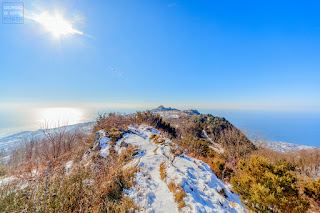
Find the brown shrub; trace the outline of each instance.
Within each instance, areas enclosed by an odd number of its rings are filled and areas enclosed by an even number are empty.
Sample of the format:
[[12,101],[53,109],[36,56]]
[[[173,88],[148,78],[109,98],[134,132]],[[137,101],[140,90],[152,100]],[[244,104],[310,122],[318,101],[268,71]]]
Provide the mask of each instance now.
[[255,146],[246,137],[241,131],[235,128],[230,128],[222,131],[219,141],[219,142],[222,146],[224,149],[224,154],[225,154],[227,158],[239,158],[244,157],[252,151],[255,150]]
[[174,140],[174,142],[180,146],[184,151],[193,156],[198,157],[206,157],[208,156],[213,157],[216,153],[212,150],[209,147],[209,146],[208,142],[201,140],[199,140],[189,135],[187,136],[189,137],[184,138],[181,140]]
[[297,151],[288,152],[284,153],[265,148],[261,148],[251,153],[253,154],[251,155],[258,155],[268,159],[269,160],[274,163],[277,164],[281,163],[286,162],[289,167],[293,170],[295,169],[297,171],[302,175],[305,176],[312,178],[316,178],[320,172],[320,149],[317,148]]
[[126,132],[129,125],[134,124],[135,122],[135,116],[131,115],[127,115],[116,113],[110,113],[108,114],[104,114],[102,115],[100,114],[94,127],[93,131],[94,133],[100,130],[104,129],[106,133],[107,132],[108,132],[114,128],[118,129],[119,131]]
[[84,133],[77,131],[70,132],[66,131],[66,128],[63,127],[52,130],[43,130],[46,136],[42,139],[32,138],[25,140],[22,145],[11,153],[8,165],[12,174],[19,172],[30,172],[34,169],[47,165],[51,162],[56,161],[68,160],[72,154],[74,152],[79,150],[79,147],[86,147],[88,144],[87,137]]
[[150,139],[153,143],[158,144],[164,144],[165,143],[165,139],[158,134],[154,134],[150,136]]
[[316,180],[312,179],[304,183],[303,190],[305,195],[309,197],[311,201],[312,205],[313,211],[319,211],[320,209],[320,177]]
[[[129,212],[138,209],[130,199],[124,195],[123,190],[131,187],[134,183],[133,178],[136,168],[128,169],[124,169],[123,166],[127,162],[132,159],[136,151],[136,147],[130,146],[119,156],[117,154],[108,156],[108,160],[94,153],[85,167],[81,161],[77,162],[75,160],[71,171],[67,174],[63,162],[56,161],[41,174],[32,180],[23,178],[18,182],[10,182],[10,184],[0,185],[0,212],[20,212],[24,211],[33,212],[103,212],[114,211]],[[27,186],[22,188],[20,184],[24,184]]]
[[169,138],[173,138],[176,137],[176,132],[175,128],[170,125],[170,122],[164,121],[160,115],[159,114],[155,114],[151,111],[144,111],[142,112],[137,112],[136,115],[136,123],[139,124],[146,124],[151,126],[159,130],[168,135]]

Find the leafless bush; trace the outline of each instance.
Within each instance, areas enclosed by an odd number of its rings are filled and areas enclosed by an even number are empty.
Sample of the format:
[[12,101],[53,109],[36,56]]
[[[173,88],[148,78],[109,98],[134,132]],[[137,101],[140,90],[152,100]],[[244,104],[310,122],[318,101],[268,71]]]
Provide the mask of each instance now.
[[103,129],[107,132],[112,129],[115,128],[121,131],[125,132],[130,124],[134,124],[135,120],[135,116],[133,115],[128,115],[116,113],[108,113],[110,114],[105,114],[101,115],[101,113],[98,118],[95,126],[93,132],[96,132],[102,129]]
[[262,148],[266,141],[270,141],[270,139],[268,135],[259,131],[254,130],[246,128],[242,128],[241,130],[247,138],[248,138],[253,142],[257,148]]
[[174,140],[175,143],[188,154],[192,156],[197,158],[200,157],[212,157],[216,155],[217,153],[211,149],[210,148],[208,142],[201,140],[197,139],[197,138],[190,135],[189,134],[186,138]]
[[302,172],[304,173],[308,176],[314,178],[319,177],[320,173],[320,150],[319,148],[316,148],[312,149],[307,149],[301,150],[296,153],[290,153],[290,154],[292,157],[292,159],[295,155],[295,160],[297,165],[300,167]]
[[[19,182],[13,182],[0,186],[0,212],[133,212],[138,209],[130,198],[124,195],[123,190],[130,188],[134,184],[133,177],[135,172],[137,171],[135,167],[124,167],[138,152],[137,147],[130,145],[120,154],[110,147],[108,159],[103,157],[97,152],[92,152],[89,156],[84,164],[82,160],[75,160],[79,154],[83,157],[83,150],[89,150],[87,141],[90,137],[82,137],[76,132],[68,132],[63,129],[46,132],[46,137],[40,140],[30,139],[18,150],[13,155],[17,157],[17,170],[27,167],[29,171],[23,170],[19,176]],[[44,167],[36,174],[32,177],[26,173],[30,172],[36,166]],[[72,159],[72,165],[70,170],[65,170],[66,162]],[[23,183],[25,187],[21,187]]]
[[239,130],[235,128],[230,128],[223,131],[222,132],[219,141],[219,143],[223,146],[224,150],[224,153],[228,156],[226,157],[236,158],[243,157],[251,151],[255,149],[255,147],[252,143],[252,142],[248,140],[244,134]]
[[293,167],[295,167],[297,171],[306,176],[310,178],[315,178],[319,176],[320,174],[320,149],[318,148],[310,149],[306,149],[297,151],[287,152],[285,153],[276,151],[266,148],[259,148],[259,149],[253,152],[252,154],[254,155],[258,155],[268,159],[272,162],[277,164],[277,163],[285,161]]
[[85,139],[86,137],[84,133],[76,130],[72,131],[67,131],[67,128],[63,127],[52,129],[44,129],[44,137],[40,138],[35,136],[27,139],[16,149],[11,153],[9,161],[9,165],[13,171],[18,171],[18,168],[23,168],[23,171],[31,172],[33,168],[45,165],[61,156],[71,152],[75,150],[81,143],[85,143]]

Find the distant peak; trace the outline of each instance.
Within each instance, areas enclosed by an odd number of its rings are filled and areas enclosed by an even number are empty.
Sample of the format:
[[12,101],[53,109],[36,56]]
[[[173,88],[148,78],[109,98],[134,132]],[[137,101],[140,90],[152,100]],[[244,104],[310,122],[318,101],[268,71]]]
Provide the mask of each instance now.
[[160,105],[160,106],[156,108],[151,110],[152,111],[155,113],[161,112],[172,111],[176,111],[182,113],[184,113],[188,115],[192,115],[197,114],[195,115],[200,115],[200,113],[196,110],[192,109],[186,110],[180,110],[175,108],[169,107],[167,108],[162,105]]
[[160,106],[152,110],[153,111],[166,111],[173,110],[177,110],[177,109],[169,107],[167,108],[162,105],[160,105]]

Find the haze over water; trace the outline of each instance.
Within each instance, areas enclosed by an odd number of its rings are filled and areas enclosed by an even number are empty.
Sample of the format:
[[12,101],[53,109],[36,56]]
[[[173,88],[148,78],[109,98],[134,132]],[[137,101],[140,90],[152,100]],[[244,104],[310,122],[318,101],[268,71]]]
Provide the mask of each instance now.
[[[280,141],[304,145],[315,146],[320,147],[320,112],[307,112],[295,111],[295,112],[256,110],[221,110],[197,109],[202,113],[208,113],[215,116],[224,117],[233,124],[240,129],[245,128],[252,131],[261,133],[267,137],[270,141]],[[98,113],[111,112],[120,112],[131,113],[136,111],[136,109],[131,109],[93,108],[71,107],[45,107],[23,111],[15,109],[1,110],[0,113],[0,138],[23,131],[33,131],[42,128],[45,123],[50,127],[55,127],[58,125],[74,124],[79,123],[93,121],[97,118]]]

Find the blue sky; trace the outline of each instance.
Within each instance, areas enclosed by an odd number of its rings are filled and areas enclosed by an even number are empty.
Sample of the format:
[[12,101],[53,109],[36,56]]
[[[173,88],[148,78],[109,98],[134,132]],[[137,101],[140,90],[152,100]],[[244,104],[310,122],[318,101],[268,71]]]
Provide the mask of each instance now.
[[164,105],[209,108],[254,109],[295,110],[320,110],[320,1],[314,1],[176,1],[157,0],[69,1],[34,1],[24,0],[25,11],[39,12],[47,10],[50,14],[58,10],[68,20],[73,21],[74,27],[82,31],[85,35],[72,35],[57,39],[43,29],[39,24],[27,19],[22,25],[0,24],[0,105],[9,106],[13,103],[18,104],[35,103],[52,105],[85,104],[102,104],[106,103],[121,104],[125,106],[166,104]]

